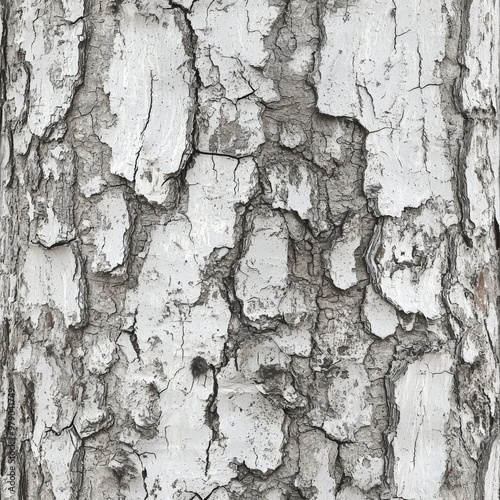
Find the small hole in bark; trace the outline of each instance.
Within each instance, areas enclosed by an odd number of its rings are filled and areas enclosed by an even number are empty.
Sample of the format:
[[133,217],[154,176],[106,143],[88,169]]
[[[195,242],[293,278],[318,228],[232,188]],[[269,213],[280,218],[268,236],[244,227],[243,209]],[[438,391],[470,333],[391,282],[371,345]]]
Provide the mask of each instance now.
[[200,356],[196,356],[191,362],[190,368],[193,378],[198,378],[202,375],[206,374],[210,367],[206,360],[202,357]]

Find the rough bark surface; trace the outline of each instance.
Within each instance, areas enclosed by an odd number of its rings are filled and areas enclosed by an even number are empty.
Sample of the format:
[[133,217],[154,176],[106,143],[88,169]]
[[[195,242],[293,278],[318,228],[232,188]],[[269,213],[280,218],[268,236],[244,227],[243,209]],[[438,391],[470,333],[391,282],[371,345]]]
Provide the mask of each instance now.
[[498,91],[499,0],[114,0],[7,0],[1,4],[0,292],[1,498],[53,500],[225,500],[248,499],[279,500],[499,500],[500,488],[498,277]]

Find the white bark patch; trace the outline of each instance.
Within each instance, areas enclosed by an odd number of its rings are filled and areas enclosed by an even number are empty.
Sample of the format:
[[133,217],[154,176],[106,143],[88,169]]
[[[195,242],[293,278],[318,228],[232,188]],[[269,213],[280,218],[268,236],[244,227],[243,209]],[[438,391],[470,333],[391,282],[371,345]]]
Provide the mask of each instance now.
[[288,230],[284,219],[280,214],[263,209],[254,211],[250,217],[250,230],[244,244],[243,255],[239,262],[235,278],[235,289],[237,297],[242,301],[244,314],[250,321],[257,323],[262,319],[271,319],[279,315],[279,305],[286,293],[288,272]]
[[407,313],[420,313],[430,319],[438,319],[444,311],[440,297],[442,285],[442,280],[447,260],[447,243],[445,235],[446,226],[439,211],[435,209],[425,208],[417,212],[407,214],[401,219],[388,218],[384,220],[382,227],[376,230],[367,258],[373,280],[384,297],[399,309]]
[[[463,441],[468,453],[473,460],[478,460],[481,449],[481,445],[484,441],[488,434],[485,424],[482,420],[476,419],[473,409],[466,403],[462,403],[460,409],[460,425]],[[471,363],[471,361],[464,359],[467,363]],[[473,361],[480,362],[479,358]]]
[[279,305],[279,310],[287,324],[295,326],[304,322],[316,313],[315,291],[313,287],[306,283],[302,282],[291,282],[286,293]]
[[84,1],[77,0],[71,4],[65,3],[62,8],[45,1],[24,1],[22,8],[22,26],[16,38],[20,47],[25,53],[25,60],[30,66],[28,127],[31,133],[38,136],[43,136],[48,128],[62,120],[71,105],[75,89],[81,77],[81,58],[80,43],[84,40],[83,20],[79,18],[83,15]]
[[350,360],[363,363],[371,342],[369,335],[365,333],[364,329],[357,312],[352,306],[352,302],[344,303],[340,302],[332,302],[330,308],[324,312],[327,319],[326,328],[322,328],[314,331],[314,338],[323,353],[328,353],[327,359],[332,363],[336,363],[341,360]]
[[[35,210],[30,214],[30,218],[35,219],[36,223],[35,241],[48,248],[61,243],[66,243],[75,237],[75,230],[73,218],[73,186],[75,178],[75,156],[72,150],[64,143],[51,143],[40,161],[43,179],[37,190],[32,192],[32,200]],[[33,157],[31,161],[38,161]]]
[[484,122],[476,122],[472,129],[469,147],[465,161],[466,198],[465,203],[468,209],[468,217],[473,226],[470,231],[476,236],[488,234],[493,223],[494,213],[495,184],[496,180],[494,173],[499,160],[499,137],[492,126]]
[[317,291],[311,286],[303,282],[291,282],[289,287],[279,305],[279,310],[286,324],[280,322],[275,330],[271,335],[276,344],[288,355],[309,356],[312,346],[312,334],[314,331],[317,315],[317,308],[316,299]]
[[257,184],[257,167],[254,160],[250,158],[246,158],[239,160],[233,158],[209,155],[197,155],[192,168],[187,172],[186,181],[189,187],[189,203],[186,215],[191,223],[191,238],[201,262],[210,255],[215,248],[232,248],[234,244],[234,227],[236,219],[236,205],[247,203],[256,190]]
[[309,414],[311,421],[315,426],[320,427],[333,439],[340,441],[353,441],[355,434],[360,428],[371,424],[372,406],[367,401],[367,393],[370,383],[365,367],[359,363],[341,362],[332,370],[330,384],[328,391],[328,407],[314,409]]
[[77,431],[79,436],[83,439],[111,426],[114,421],[112,412],[106,406],[107,388],[103,383],[101,378],[95,377],[85,385],[81,400],[78,405],[77,413],[74,419],[74,426]]
[[447,466],[448,450],[446,431],[451,408],[453,380],[452,367],[453,361],[447,353],[426,354],[421,359],[410,364],[402,377],[395,381],[395,402],[400,415],[392,445],[394,456],[394,480],[399,497],[420,500],[437,500],[441,498],[439,492]]
[[221,438],[216,447],[210,449],[211,470],[224,470],[222,466],[226,468],[227,477],[232,477],[236,475],[236,471],[227,466],[231,463],[244,463],[251,469],[257,469],[265,473],[275,469],[281,464],[282,457],[281,448],[285,437],[283,428],[285,420],[285,413],[266,399],[251,382],[247,382],[236,369],[233,361],[222,369],[219,378],[219,389],[217,405],[217,409],[219,416],[219,430]]
[[300,124],[292,122],[287,122],[280,124],[280,143],[289,149],[293,149],[307,141],[307,137],[304,130]]
[[[114,471],[115,475],[121,478],[120,485],[120,498],[127,499],[144,498],[145,494],[144,484],[142,474],[143,465],[141,459],[136,453],[132,452],[128,448],[124,447],[125,449],[118,448],[118,452],[114,453],[111,459],[107,464],[108,468]],[[104,487],[101,491],[105,491],[109,496],[109,488]]]
[[464,63],[468,71],[464,72],[460,88],[463,110],[469,113],[475,110],[493,111],[497,109],[498,97],[498,84],[500,80],[498,63],[499,55],[498,35],[499,31],[499,3],[494,0],[471,1],[468,19],[469,23],[466,40],[464,55]]
[[73,429],[66,429],[59,435],[49,432],[46,433],[41,444],[41,464],[45,480],[43,486],[41,498],[50,498],[51,495],[59,500],[71,500],[78,496],[79,482],[79,475],[77,455],[81,447],[81,439],[78,437]]
[[273,208],[279,208],[290,211],[295,211],[302,220],[307,220],[313,229],[317,231],[324,231],[329,228],[325,207],[320,201],[318,182],[318,175],[305,165],[300,163],[292,163],[286,160],[282,162],[279,161],[266,164],[267,179],[270,185],[270,191],[267,195],[272,204]]
[[279,394],[288,404],[296,406],[305,404],[305,400],[294,388],[292,382],[292,377],[288,378],[290,359],[288,355],[280,349],[279,345],[269,336],[263,334],[246,342],[238,352],[237,356],[238,362],[238,368],[245,379],[257,383],[257,388],[264,394]]
[[273,339],[283,352],[289,355],[295,355],[304,357],[310,355],[312,347],[312,337],[311,332],[314,327],[314,323],[312,322],[307,326],[290,327],[289,325],[279,324],[275,333],[271,334]]
[[[134,362],[131,371],[136,373],[130,380],[132,390],[127,397],[135,425],[142,429],[160,429],[159,435],[153,439],[141,440],[136,447],[145,454],[143,460],[147,473],[146,485],[150,494],[156,493],[159,498],[169,499],[185,491],[196,491],[204,497],[215,487],[228,481],[232,474],[221,479],[216,473],[208,473],[207,452],[214,434],[206,422],[206,409],[215,390],[212,370],[208,366],[221,363],[223,347],[226,340],[230,314],[229,307],[217,289],[211,289],[205,303],[190,308],[167,303],[168,311],[158,323],[153,331],[144,327],[144,323],[138,319],[135,329],[140,352],[140,364]],[[151,398],[138,386],[138,379],[154,383],[161,392],[157,404],[151,404]],[[207,372],[194,374],[191,368],[193,360],[201,355],[207,364]],[[223,462],[222,470],[226,471],[228,464]]]
[[205,423],[205,413],[208,399],[213,390],[213,381],[210,373],[194,381],[187,366],[179,370],[176,376],[172,379],[168,389],[160,395],[160,403],[153,422],[146,421],[146,425],[158,426],[160,433],[156,439],[143,440],[136,446],[143,459],[143,465],[148,473],[145,482],[149,495],[160,500],[169,500],[186,491],[197,492],[205,498],[218,484],[205,475],[206,463],[206,451],[213,433]]
[[329,272],[334,285],[342,290],[346,290],[357,284],[356,261],[354,253],[360,244],[360,218],[356,216],[352,220],[345,222],[342,228],[342,237],[333,242],[329,258]]
[[204,498],[217,486],[226,484],[237,474],[233,464],[244,463],[250,468],[267,472],[277,467],[281,462],[281,443],[285,440],[282,428],[285,416],[282,410],[276,409],[259,393],[254,385],[244,380],[231,364],[223,369],[219,377],[219,389],[217,401],[217,410],[219,417],[219,440],[213,440],[212,430],[206,425],[205,413],[209,398],[213,391],[213,380],[211,371],[194,380],[187,368],[180,368],[167,389],[162,393],[157,418],[162,414],[157,427],[164,430],[157,439],[139,442],[139,452],[144,453],[143,463],[147,471],[146,485],[150,495],[155,494],[158,499],[184,498],[183,493],[196,492]]
[[193,74],[184,38],[187,31],[183,17],[176,8],[154,13],[161,18],[139,14],[134,5],[127,5],[121,14],[119,32],[115,35],[114,52],[103,90],[109,94],[110,110],[117,118],[111,126],[101,129],[100,138],[112,148],[111,173],[119,175],[131,181],[135,180],[135,189],[137,193],[146,197],[149,201],[161,204],[166,201],[169,189],[164,183],[168,176],[182,168],[191,150],[190,137],[192,125],[193,101],[191,89]]
[[199,135],[197,148],[201,151],[207,153],[227,154],[233,156],[241,157],[255,153],[258,147],[265,142],[265,136],[262,127],[261,118],[262,110],[255,97],[241,98],[234,103],[230,100],[223,97],[223,92],[220,88],[210,87],[206,89],[201,89],[198,96],[199,104],[199,112],[197,116],[197,120]]
[[338,449],[338,445],[334,442],[326,438],[322,432],[317,430],[307,431],[299,435],[299,471],[295,480],[295,484],[308,499],[313,500],[326,500],[335,498],[335,492],[337,485],[334,473]]
[[396,310],[393,306],[381,297],[375,290],[371,284],[366,287],[366,292],[362,310],[371,333],[383,339],[390,335],[394,334],[399,323]]
[[104,337],[105,338],[99,338],[90,348],[87,353],[87,358],[86,367],[90,374],[103,375],[109,371],[113,363],[117,360],[117,356],[116,352],[117,348],[116,343]]
[[36,413],[36,418],[33,429],[32,442],[37,449],[48,429],[58,433],[70,425],[73,417],[77,411],[77,402],[70,397],[71,391],[71,383],[61,385],[63,381],[71,381],[71,366],[64,366],[64,362],[59,361],[52,357],[49,357],[47,351],[34,349],[32,355],[40,354],[34,370],[36,383],[34,394],[34,398]]
[[74,246],[58,246],[49,250],[34,246],[30,246],[27,251],[23,271],[23,294],[25,304],[31,313],[31,317],[37,322],[43,305],[47,304],[59,310],[63,315],[67,327],[82,325],[84,318],[84,286],[80,258]]
[[223,488],[219,488],[210,495],[209,499],[212,500],[230,500],[230,497],[227,491]]
[[271,6],[269,0],[259,0],[252,2],[251,6],[244,0],[223,0],[216,2],[209,0],[200,0],[195,2],[189,18],[197,38],[197,64],[204,87],[220,84],[225,88],[225,97],[234,102],[254,92],[257,97],[266,101],[274,100],[278,97],[271,80],[264,77],[259,69],[263,67],[269,56],[264,46],[264,37],[269,34],[273,23],[282,11],[279,7]]
[[[166,302],[173,302],[177,301],[184,304],[194,304],[199,297],[201,286],[199,279],[199,267],[195,257],[195,250],[193,242],[190,237],[191,226],[185,217],[180,216],[164,226],[155,226],[152,231],[150,245],[140,277],[137,292],[139,313],[142,306],[146,315],[159,319],[162,315],[159,309],[157,315],[146,311],[150,308],[162,307]],[[160,288],[162,292],[161,296],[157,293]]]
[[[485,262],[489,262],[491,258],[490,249],[480,244],[470,248],[461,240],[456,246],[454,264],[456,268],[456,282],[452,284],[445,294],[445,300],[452,313],[461,323],[461,327],[456,333],[461,336],[465,333],[467,327],[471,327],[472,339],[481,344],[483,349],[486,345],[484,343],[488,334],[492,336],[492,345],[495,346],[499,341],[494,337],[498,326],[491,322],[496,320],[496,313],[487,305],[490,299],[492,291],[488,283],[489,268],[479,269],[475,268],[470,264],[477,259],[481,259]],[[485,322],[486,330],[477,331],[477,321]],[[491,351],[489,347],[486,351]]]
[[228,305],[217,288],[211,288],[206,303],[191,308],[190,314],[184,326],[184,343],[182,347],[184,355],[188,360],[192,360],[197,356],[201,356],[211,365],[216,365],[222,363],[222,355],[224,344],[227,339],[227,331],[231,315]]
[[490,453],[484,481],[484,500],[497,500],[500,496],[500,438],[497,437],[493,443]]
[[340,456],[345,474],[352,478],[353,484],[366,491],[380,484],[384,475],[384,455],[382,450],[372,450],[362,443],[355,443],[351,444],[343,444],[340,448]]
[[179,218],[164,226],[157,226],[152,230],[149,250],[136,288],[127,296],[127,309],[135,318],[134,329],[141,354],[141,362],[154,376],[165,383],[173,377],[176,370],[185,364],[183,363],[175,368],[169,360],[173,356],[183,357],[182,348],[184,340],[184,324],[190,313],[190,306],[198,300],[201,290],[199,267],[195,259],[193,243],[189,236],[191,227],[185,218]]
[[335,500],[367,500],[367,497],[362,491],[355,487],[348,486],[343,489],[336,495]]
[[104,193],[99,201],[95,205],[97,215],[94,220],[98,222],[94,235],[96,248],[92,265],[92,272],[110,272],[123,264],[127,250],[126,234],[130,226],[130,220],[126,201],[121,190],[115,189],[110,189]]
[[289,368],[290,360],[289,356],[282,352],[274,341],[266,335],[259,335],[258,337],[249,341],[245,342],[242,348],[238,350],[238,368],[242,375],[248,380],[256,380],[258,377],[258,373],[261,367],[266,367],[270,366],[286,370]]
[[[424,2],[410,3],[398,0],[359,1],[344,8],[336,7],[335,2],[329,0],[323,12],[322,21],[325,37],[320,52],[317,77],[318,107],[321,112],[334,116],[343,116],[355,118],[370,132],[366,140],[367,166],[365,173],[365,193],[375,200],[380,215],[400,216],[405,207],[417,207],[434,196],[447,200],[453,200],[451,181],[452,169],[447,156],[447,139],[445,122],[437,104],[441,102],[439,86],[442,82],[439,66],[445,55],[446,27],[447,20],[440,2]],[[430,22],[434,28],[431,33],[428,28]]]

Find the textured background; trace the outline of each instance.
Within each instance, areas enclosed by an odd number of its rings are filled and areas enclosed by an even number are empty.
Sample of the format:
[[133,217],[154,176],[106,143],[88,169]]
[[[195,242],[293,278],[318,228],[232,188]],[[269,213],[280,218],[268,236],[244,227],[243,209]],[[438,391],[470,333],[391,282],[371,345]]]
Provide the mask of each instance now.
[[0,163],[1,311],[0,363],[3,410],[0,414],[2,498],[53,500],[176,499],[498,500],[500,468],[498,425],[499,365],[497,248],[499,237],[494,201],[498,178],[498,0],[198,0],[190,1],[8,0],[1,5],[1,86],[2,118]]

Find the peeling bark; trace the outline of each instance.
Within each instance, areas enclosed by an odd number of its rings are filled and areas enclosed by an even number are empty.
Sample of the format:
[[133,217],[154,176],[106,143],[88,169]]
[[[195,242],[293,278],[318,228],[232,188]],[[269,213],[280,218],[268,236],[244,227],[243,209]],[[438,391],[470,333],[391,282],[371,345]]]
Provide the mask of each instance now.
[[2,107],[0,142],[0,410],[1,498],[60,500],[237,500],[497,500],[500,496],[498,275],[499,217],[498,46],[498,0],[422,0],[412,3],[395,0],[221,0],[9,1],[0,4],[0,100]]

